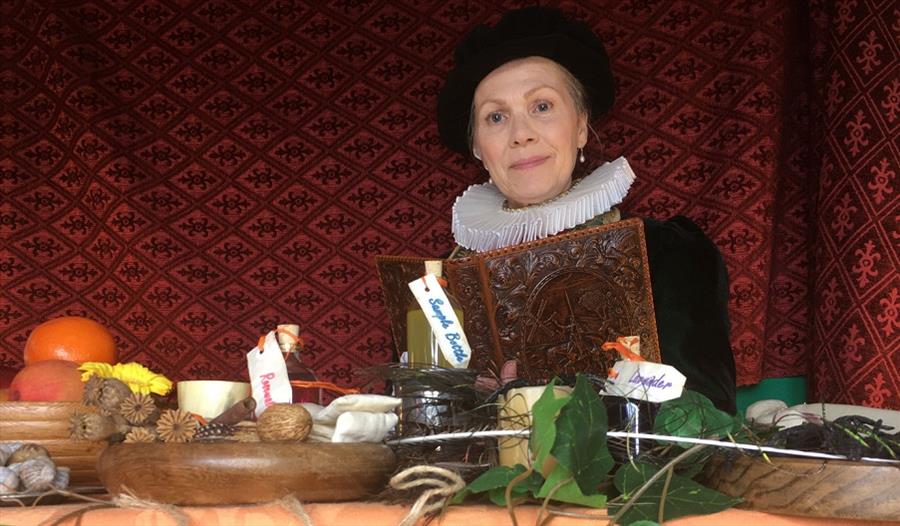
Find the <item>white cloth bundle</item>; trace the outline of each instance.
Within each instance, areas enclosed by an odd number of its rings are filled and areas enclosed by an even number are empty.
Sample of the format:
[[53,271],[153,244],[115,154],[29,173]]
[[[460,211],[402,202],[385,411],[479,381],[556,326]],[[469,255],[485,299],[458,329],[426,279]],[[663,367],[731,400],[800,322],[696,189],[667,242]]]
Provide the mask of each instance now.
[[383,395],[353,394],[340,397],[334,400],[326,407],[309,403],[302,404],[309,412],[313,420],[313,425],[309,440],[320,442],[381,442],[385,437],[397,424],[399,417],[392,411],[402,403],[400,399]]

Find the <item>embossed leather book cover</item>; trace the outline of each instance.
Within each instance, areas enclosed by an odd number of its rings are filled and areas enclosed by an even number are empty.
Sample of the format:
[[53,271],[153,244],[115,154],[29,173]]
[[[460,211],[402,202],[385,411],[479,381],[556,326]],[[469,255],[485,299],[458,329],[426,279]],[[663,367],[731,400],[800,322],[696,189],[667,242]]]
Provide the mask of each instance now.
[[413,295],[409,288],[408,283],[423,276],[425,272],[425,261],[439,259],[441,258],[424,258],[408,256],[379,256],[375,257],[376,267],[381,284],[387,312],[390,318],[392,334],[398,357],[407,349],[406,338],[407,309],[415,300]]
[[547,380],[556,374],[588,372],[604,375],[618,356],[600,349],[601,344],[621,336],[640,335],[641,355],[645,360],[659,362],[660,356],[643,226],[643,222],[636,218],[557,235],[536,241],[444,262],[444,274],[464,312],[466,333],[473,352],[471,367],[496,370],[508,359],[517,359],[519,376],[533,381]]

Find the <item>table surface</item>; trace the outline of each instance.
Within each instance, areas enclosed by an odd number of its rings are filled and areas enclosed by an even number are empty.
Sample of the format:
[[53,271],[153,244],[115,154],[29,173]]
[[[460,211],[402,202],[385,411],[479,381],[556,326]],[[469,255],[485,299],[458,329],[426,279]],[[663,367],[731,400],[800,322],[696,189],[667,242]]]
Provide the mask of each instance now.
[[[61,526],[73,526],[79,523],[78,510],[85,510],[80,523],[86,526],[174,526],[178,523],[173,515],[158,509],[111,508],[90,510],[91,504],[61,504],[22,508],[18,507],[0,508],[0,524],[12,526],[29,526],[43,524],[57,524]],[[252,506],[189,507],[178,508],[189,520],[189,526],[289,526],[306,524],[285,507],[274,502]],[[314,526],[396,526],[410,510],[408,506],[352,502],[348,503],[319,503],[307,504],[302,507]],[[716,514],[683,518],[667,522],[671,526],[861,526],[874,524],[866,521],[852,521],[845,519],[822,519],[768,514],[756,511],[732,509]],[[439,526],[505,526],[513,524],[505,509],[492,506],[467,505],[449,507]],[[565,516],[555,516],[548,524],[554,526],[586,526],[606,523]],[[518,524],[525,526],[534,525],[539,508],[535,506],[520,506],[517,510]],[[900,522],[875,522],[879,526],[900,526]],[[576,510],[597,515],[603,510]],[[68,519],[54,523],[68,514]]]

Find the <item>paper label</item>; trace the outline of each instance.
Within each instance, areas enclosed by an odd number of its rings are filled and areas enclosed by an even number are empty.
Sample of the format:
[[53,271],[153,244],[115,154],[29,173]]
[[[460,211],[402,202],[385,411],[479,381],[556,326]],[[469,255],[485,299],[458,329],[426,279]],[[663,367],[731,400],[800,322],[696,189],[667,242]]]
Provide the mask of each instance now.
[[447,297],[434,274],[426,274],[424,277],[409,283],[410,288],[426,316],[433,332],[436,336],[443,356],[454,368],[467,368],[471,357],[471,351],[461,324],[458,319]]
[[680,397],[686,380],[685,376],[672,366],[652,362],[623,360],[615,363],[611,371],[609,380],[607,381],[606,390],[608,394],[658,403]]
[[258,418],[268,406],[277,403],[292,403],[292,391],[284,359],[274,331],[270,331],[265,337],[262,351],[257,346],[247,354],[248,367],[253,398],[256,402],[256,415]]

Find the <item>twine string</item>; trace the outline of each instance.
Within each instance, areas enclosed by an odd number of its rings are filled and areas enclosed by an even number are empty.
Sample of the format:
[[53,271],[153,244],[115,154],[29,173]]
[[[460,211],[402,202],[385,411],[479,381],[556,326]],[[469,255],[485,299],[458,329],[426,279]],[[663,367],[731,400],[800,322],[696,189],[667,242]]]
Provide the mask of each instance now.
[[399,490],[414,489],[432,486],[422,492],[407,514],[397,526],[413,526],[426,514],[443,508],[450,498],[465,487],[465,483],[457,472],[435,466],[422,465],[411,467],[393,476],[390,481],[390,487]]

